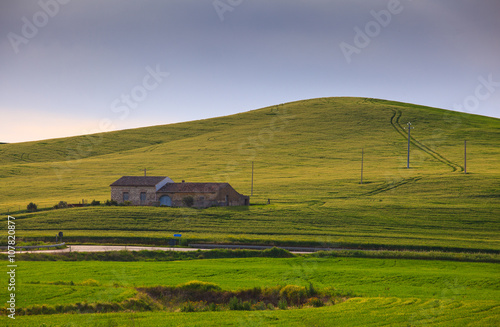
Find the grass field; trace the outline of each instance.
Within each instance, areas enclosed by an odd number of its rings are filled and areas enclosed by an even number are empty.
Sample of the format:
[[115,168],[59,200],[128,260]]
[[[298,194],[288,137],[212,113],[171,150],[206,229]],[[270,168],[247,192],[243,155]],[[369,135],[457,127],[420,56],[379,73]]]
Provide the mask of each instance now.
[[[48,326],[118,326],[127,325],[154,326],[161,319],[167,325],[249,325],[303,325],[305,321],[311,321],[313,326],[335,325],[358,326],[367,324],[382,325],[405,325],[414,326],[432,324],[451,326],[466,325],[494,325],[500,321],[500,287],[497,264],[409,260],[342,258],[318,258],[312,256],[285,259],[267,258],[227,259],[212,259],[166,262],[19,262],[19,278],[18,307],[46,304],[69,304],[79,302],[118,302],[135,295],[134,288],[140,286],[175,285],[195,279],[219,284],[224,289],[232,290],[288,284],[306,286],[311,282],[317,289],[329,287],[353,293],[354,297],[346,302],[322,308],[310,308],[272,311],[179,313],[171,312],[22,316],[17,317],[15,324],[26,326],[33,326],[44,323]],[[56,284],[73,282],[74,286]],[[88,284],[89,276],[96,281]]]
[[[181,233],[193,241],[343,246],[350,247],[435,249],[499,252],[500,182],[500,120],[397,102],[358,98],[323,98],[284,104],[220,118],[95,135],[0,146],[0,211],[13,213],[19,220],[17,235],[24,238],[51,238],[60,230],[64,231],[68,241],[162,243],[174,233]],[[113,208],[99,207],[27,213],[17,212],[32,201],[43,207],[50,207],[62,200],[76,204],[82,199],[103,201],[109,198],[109,184],[123,175],[140,175],[144,167],[153,175],[166,175],[177,181],[207,182],[220,181],[229,182],[243,194],[250,194],[251,162],[255,162],[254,192],[250,202],[261,205],[239,208],[213,208],[204,210],[165,208]],[[415,128],[412,132],[411,168],[406,170],[406,132],[402,127],[410,120]],[[463,174],[463,141],[468,140],[468,174]],[[364,148],[364,183],[360,184],[361,148]]]
[[[219,118],[85,136],[15,144],[0,144],[0,213],[16,216],[16,241],[53,241],[56,233],[63,230],[66,242],[138,244],[167,244],[173,233],[182,233],[182,242],[241,243],[381,249],[437,250],[451,252],[450,257],[474,256],[497,259],[500,249],[500,120],[398,102],[360,98],[321,98],[290,103]],[[326,307],[284,310],[201,312],[134,311],[104,314],[61,314],[20,316],[3,324],[15,326],[174,326],[262,326],[367,326],[500,326],[500,286],[498,280],[498,263],[304,256],[284,259],[271,258],[210,259],[157,262],[19,261],[16,276],[19,285],[16,295],[18,307],[35,308],[94,303],[128,303],[141,295],[136,286],[175,285],[193,280],[213,282],[228,290],[284,284],[305,286],[312,282],[316,288],[332,287],[353,294],[347,301]],[[201,182],[228,182],[241,193],[251,195],[251,162],[256,166],[251,206],[202,209],[97,206],[26,213],[26,205],[33,201],[41,208],[50,208],[60,201],[73,202],[110,199],[109,184],[124,175],[141,175],[146,167],[149,175],[170,176],[174,181]],[[412,124],[411,169],[406,169],[407,130],[402,129],[409,120]],[[464,140],[467,140],[467,174],[464,173]],[[363,181],[360,185],[361,149],[364,153]],[[0,289],[5,290],[7,278],[1,278]],[[484,252],[488,255],[466,254],[462,252]]]

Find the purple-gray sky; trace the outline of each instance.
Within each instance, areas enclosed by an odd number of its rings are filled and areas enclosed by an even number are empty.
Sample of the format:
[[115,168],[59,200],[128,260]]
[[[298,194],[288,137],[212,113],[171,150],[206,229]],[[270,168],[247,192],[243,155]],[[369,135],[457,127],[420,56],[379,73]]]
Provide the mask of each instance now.
[[346,96],[372,97],[414,103],[496,117],[500,114],[500,0],[371,0],[331,0],[191,0],[153,1],[49,0],[21,1],[0,2],[0,142],[17,142],[192,120],[236,113],[280,103],[317,97]]

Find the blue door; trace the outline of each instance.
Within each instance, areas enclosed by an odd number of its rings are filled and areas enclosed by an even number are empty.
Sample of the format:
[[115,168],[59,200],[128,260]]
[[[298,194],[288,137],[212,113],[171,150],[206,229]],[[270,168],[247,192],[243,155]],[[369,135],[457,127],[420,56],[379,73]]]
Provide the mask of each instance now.
[[166,195],[162,196],[161,196],[159,200],[160,200],[160,206],[170,206],[168,207],[172,206],[172,201],[170,197]]

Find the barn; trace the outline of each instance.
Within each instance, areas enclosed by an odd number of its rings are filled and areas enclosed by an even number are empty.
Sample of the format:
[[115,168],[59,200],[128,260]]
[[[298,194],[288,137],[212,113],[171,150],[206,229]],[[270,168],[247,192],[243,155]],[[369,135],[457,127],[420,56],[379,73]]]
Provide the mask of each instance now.
[[176,183],[168,177],[162,176],[124,176],[119,179],[110,185],[111,189],[111,199],[119,203],[123,203],[127,202],[132,205],[143,206],[164,206],[175,207],[192,206],[200,208],[205,208],[213,206],[238,206],[249,205],[249,197],[239,193],[228,183],[187,183],[183,181],[180,183]]

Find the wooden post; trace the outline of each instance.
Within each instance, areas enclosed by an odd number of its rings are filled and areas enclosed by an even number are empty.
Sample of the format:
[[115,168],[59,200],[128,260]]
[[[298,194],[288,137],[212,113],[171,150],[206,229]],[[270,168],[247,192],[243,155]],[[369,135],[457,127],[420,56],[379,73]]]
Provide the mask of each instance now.
[[253,196],[253,187],[254,171],[254,163],[252,160],[252,169],[251,184],[251,196]]
[[466,164],[467,159],[466,146],[466,140],[464,140],[464,174],[467,174],[467,162]]
[[360,184],[363,184],[363,168],[364,154],[364,150],[362,147],[362,151],[361,166],[361,180]]

